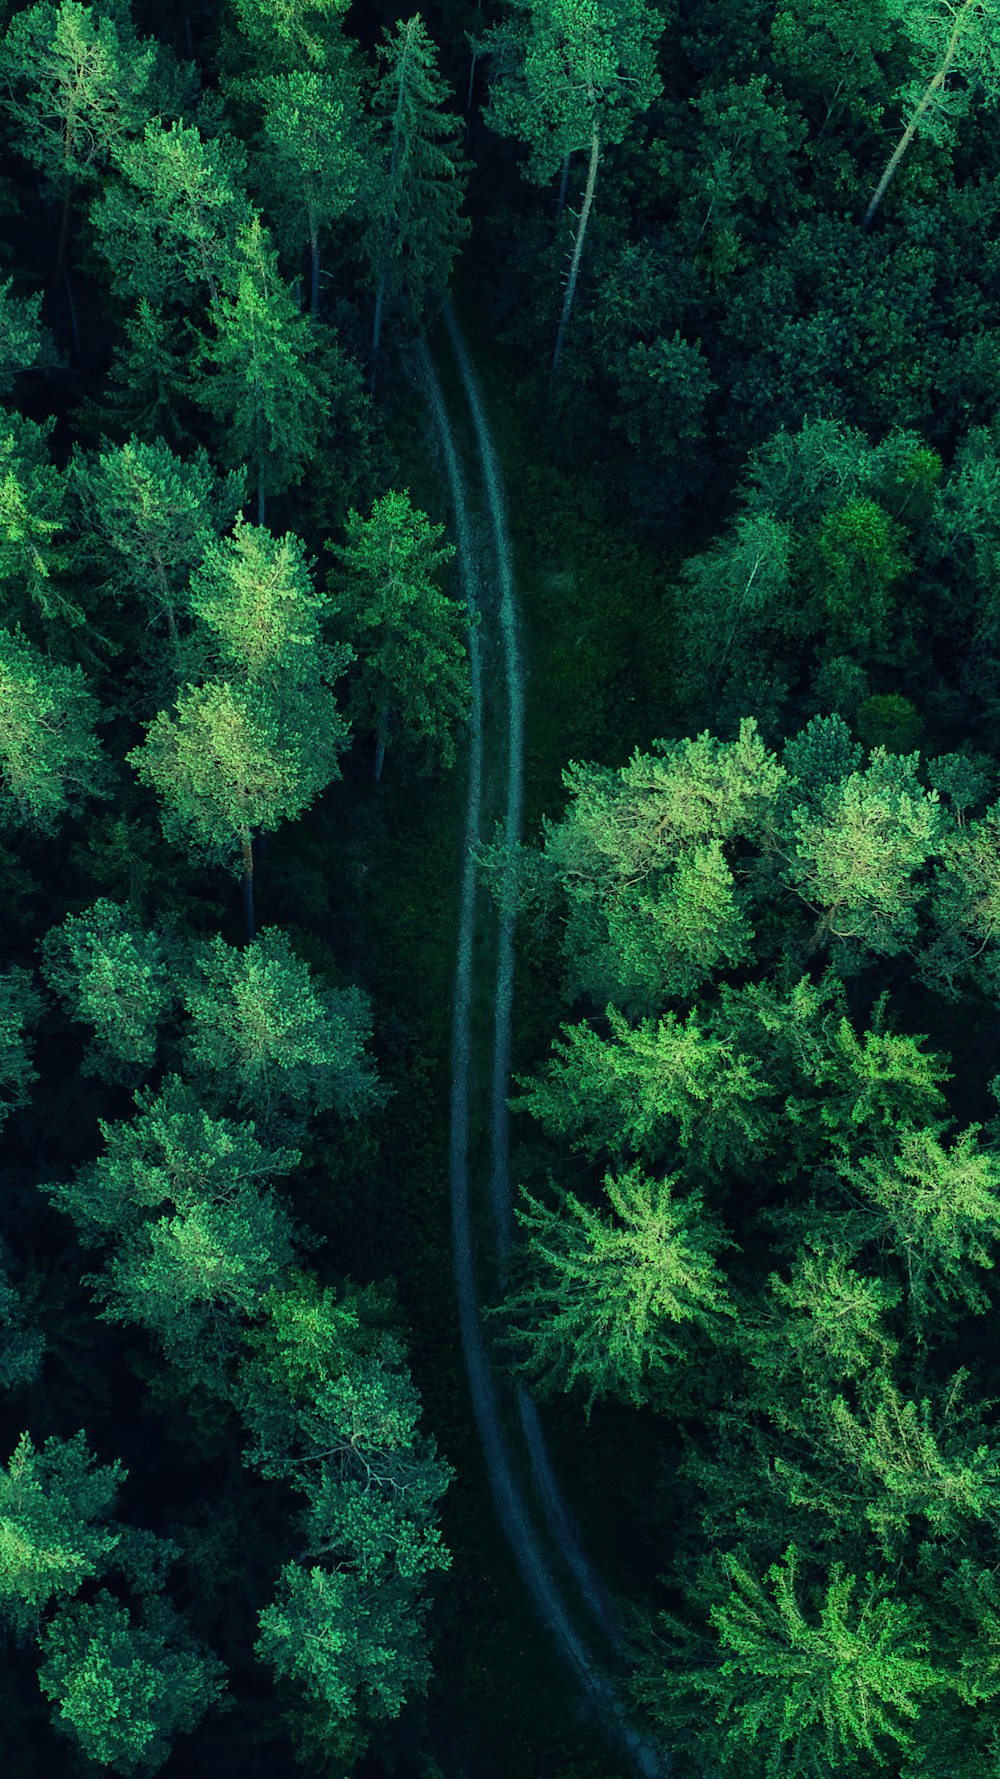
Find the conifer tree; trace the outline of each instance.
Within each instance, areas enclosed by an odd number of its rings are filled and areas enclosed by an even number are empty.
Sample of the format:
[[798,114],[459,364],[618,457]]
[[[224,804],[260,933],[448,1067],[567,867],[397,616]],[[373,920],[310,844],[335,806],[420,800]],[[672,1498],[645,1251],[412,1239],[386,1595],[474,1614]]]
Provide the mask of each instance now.
[[66,480],[50,460],[49,439],[56,422],[51,419],[40,425],[10,411],[0,417],[0,586],[4,587],[6,622],[33,623],[39,617],[81,625],[84,615],[60,584],[73,565],[73,552],[64,539],[70,525],[66,508]]
[[132,1084],[155,1065],[159,1029],[175,1002],[177,993],[168,953],[161,935],[142,930],[126,908],[102,898],[80,915],[68,915],[60,926],[50,929],[41,943],[43,972],[49,985],[67,1004],[73,1017],[94,1027],[94,1038],[84,1059],[84,1071]]
[[263,76],[252,82],[251,95],[260,112],[260,144],[257,165],[265,206],[284,250],[295,257],[307,249],[310,263],[309,313],[315,318],[320,308],[321,239],[330,224],[353,209],[367,185],[366,144],[358,79],[344,55],[324,70],[310,68]]
[[368,519],[351,509],[346,524],[346,544],[335,549],[343,568],[333,583],[332,607],[343,633],[359,656],[359,678],[350,709],[358,724],[376,735],[376,782],[380,779],[384,754],[395,718],[408,741],[427,744],[449,765],[454,761],[454,727],[468,709],[469,687],[464,638],[468,621],[464,605],[442,593],[437,578],[455,549],[441,542],[444,529],[412,506],[408,491],[392,492],[377,500]]
[[165,1763],[175,1735],[192,1730],[222,1695],[222,1664],[194,1643],[175,1614],[161,1600],[151,1600],[138,1618],[105,1590],[90,1600],[75,1601],[58,1613],[44,1631],[39,1681],[43,1694],[53,1702],[55,1728],[74,1739],[85,1759],[124,1775],[154,1773]]
[[24,1432],[5,1468],[0,1469],[0,1613],[19,1635],[35,1631],[44,1608],[55,1598],[74,1593],[84,1581],[101,1570],[118,1543],[121,1530],[109,1521],[123,1472],[119,1463],[98,1467],[82,1431],[69,1440],[50,1438],[38,1449]]
[[633,117],[647,109],[662,89],[655,65],[656,43],[663,27],[656,14],[640,0],[514,0],[515,14],[486,34],[482,45],[495,64],[486,121],[500,133],[517,137],[528,146],[527,175],[535,183],[548,183],[568,156],[582,149],[588,156],[587,174],[552,360],[552,375],[558,371],[574,300],[586,234],[593,206],[601,148],[623,141]]
[[49,661],[18,632],[0,631],[0,822],[5,826],[24,823],[50,833],[67,813],[75,813],[90,796],[105,796],[107,771],[94,731],[99,718],[98,705],[79,666],[67,667]]
[[321,687],[323,679],[335,678],[351,658],[349,648],[326,648],[321,641],[320,623],[328,602],[325,595],[315,592],[301,539],[290,533],[278,539],[265,529],[238,519],[231,536],[207,542],[202,561],[190,580],[189,607],[204,628],[217,670],[250,685],[268,689],[280,708],[283,695],[293,688]]
[[460,214],[466,169],[459,152],[460,121],[444,107],[451,92],[438,70],[435,47],[419,13],[383,33],[385,42],[377,50],[383,69],[372,99],[377,159],[368,201],[369,220],[363,243],[376,288],[372,338],[372,360],[379,354],[386,305],[404,297],[419,325],[426,310],[445,294],[454,256],[470,225]]
[[301,1119],[310,1111],[335,1110],[344,1116],[354,1116],[383,1102],[384,1095],[363,1045],[372,1032],[367,998],[355,988],[331,989],[314,979],[306,963],[296,955],[285,933],[270,927],[239,952],[218,937],[196,954],[192,978],[184,991],[184,1001],[193,1023],[186,1042],[191,1075],[215,1099],[250,1113],[266,1127],[275,1118]]
[[684,1324],[717,1329],[720,1318],[733,1313],[715,1256],[719,1249],[733,1245],[706,1212],[698,1194],[679,1195],[676,1175],[653,1181],[635,1166],[625,1174],[605,1179],[606,1196],[615,1215],[613,1221],[566,1192],[554,1208],[544,1206],[524,1193],[516,1215],[527,1231],[528,1282],[506,1299],[523,1365],[546,1387],[573,1388],[579,1381],[587,1389],[587,1416],[596,1397],[611,1392],[639,1405],[666,1369],[687,1357]]
[[122,447],[107,445],[95,455],[75,454],[72,481],[110,591],[115,600],[133,602],[144,608],[151,623],[164,618],[172,641],[179,640],[178,615],[188,611],[187,583],[213,537],[230,529],[243,503],[243,478],[238,470],[222,477],[215,473],[203,449],[184,461],[161,439],[145,444],[133,435]]
[[258,65],[261,59],[299,67],[304,59],[312,66],[323,67],[331,56],[331,46],[338,44],[340,36],[340,18],[345,9],[343,0],[234,0],[234,9],[239,27]]
[[303,317],[278,272],[275,251],[258,217],[238,232],[232,269],[212,310],[213,331],[202,347],[201,362],[206,375],[198,388],[198,401],[219,421],[223,460],[230,465],[251,464],[256,480],[258,524],[265,524],[266,491],[280,492],[301,479],[329,413],[328,392],[322,369],[313,358],[313,339],[308,320]]

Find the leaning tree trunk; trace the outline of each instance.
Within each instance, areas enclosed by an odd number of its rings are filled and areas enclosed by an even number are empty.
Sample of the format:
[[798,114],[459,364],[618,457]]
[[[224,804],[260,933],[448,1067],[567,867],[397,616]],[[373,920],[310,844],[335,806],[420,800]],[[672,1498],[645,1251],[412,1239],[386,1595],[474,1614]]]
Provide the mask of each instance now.
[[938,92],[942,90],[956,52],[964,18],[975,0],[964,0],[949,38],[943,62],[930,82],[888,163],[865,213],[862,223],[863,232],[868,230],[902,158],[913,139],[922,117]]
[[252,836],[249,829],[243,829],[240,834],[242,866],[242,880],[245,926],[245,937],[248,944],[255,938],[254,869]]
[[599,124],[594,120],[587,177],[583,200],[578,222],[571,263],[550,372],[550,386],[558,371],[562,355],[567,328],[573,304],[586,231],[593,202],[600,148]]

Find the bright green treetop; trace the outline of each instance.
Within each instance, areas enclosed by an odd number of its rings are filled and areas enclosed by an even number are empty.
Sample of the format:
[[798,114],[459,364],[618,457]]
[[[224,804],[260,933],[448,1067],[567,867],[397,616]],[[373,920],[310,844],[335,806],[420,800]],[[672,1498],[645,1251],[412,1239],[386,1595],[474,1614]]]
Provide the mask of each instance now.
[[58,619],[75,624],[82,623],[83,614],[62,589],[59,583],[72,565],[73,554],[64,537],[70,526],[66,508],[66,478],[52,463],[48,440],[55,423],[52,419],[39,425],[13,412],[0,416],[0,579],[8,618],[30,623],[39,613],[45,620]]
[[52,1437],[36,1450],[28,1433],[22,1435],[5,1469],[0,1470],[0,1612],[17,1632],[33,1631],[43,1608],[57,1595],[74,1593],[85,1579],[99,1572],[118,1543],[119,1530],[108,1522],[124,1474],[119,1463],[98,1467],[81,1431],[68,1441]]
[[162,1766],[178,1733],[191,1730],[222,1696],[222,1664],[191,1641],[170,1609],[159,1601],[152,1601],[140,1621],[104,1590],[91,1601],[77,1601],[60,1611],[44,1631],[39,1681],[43,1694],[54,1703],[54,1726],[73,1739],[86,1759],[121,1774],[152,1774]]
[[267,530],[238,519],[232,535],[209,543],[190,584],[190,606],[209,634],[218,669],[227,675],[242,674],[247,684],[267,687],[279,702],[283,689],[312,685],[339,672],[350,658],[349,649],[326,650],[320,641],[320,621],[328,599],[313,587],[303,544],[293,533],[276,538]]
[[316,979],[280,929],[270,927],[239,952],[217,937],[196,954],[193,976],[183,995],[193,1022],[187,1044],[192,1074],[206,1083],[215,1097],[238,1106],[263,1121],[284,1110],[297,1117],[309,1110],[335,1110],[350,1117],[382,1102],[383,1095],[363,1044],[372,1031],[367,998],[357,989],[329,989]]
[[106,168],[115,149],[140,129],[148,113],[147,91],[157,56],[154,44],[138,40],[122,9],[113,18],[75,0],[43,1],[16,14],[6,29],[0,53],[0,101],[17,130],[16,147],[42,172],[47,188],[63,197],[82,180]]
[[561,1193],[559,1205],[549,1209],[524,1193],[516,1215],[527,1231],[529,1281],[505,1303],[514,1318],[525,1367],[547,1388],[585,1386],[588,1416],[595,1398],[613,1392],[638,1405],[661,1375],[686,1357],[685,1323],[717,1331],[720,1317],[733,1313],[715,1254],[731,1244],[696,1195],[679,1195],[677,1175],[654,1181],[635,1166],[628,1173],[604,1180],[613,1220],[579,1201],[572,1193]]
[[89,796],[105,796],[106,767],[94,732],[99,716],[97,702],[87,685],[82,668],[54,664],[18,632],[0,631],[0,825],[25,824],[52,832],[67,813],[75,813]]
[[67,1004],[73,1017],[94,1027],[94,1038],[84,1062],[85,1071],[112,1080],[133,1082],[155,1065],[159,1028],[175,1004],[177,993],[166,948],[160,936],[140,927],[125,908],[102,898],[80,915],[68,915],[60,926],[50,929],[41,943],[43,972],[49,984]]
[[263,61],[300,65],[303,59],[312,65],[322,67],[339,44],[341,16],[348,9],[344,0],[233,0],[238,25],[254,55],[257,67]]
[[331,603],[340,630],[357,649],[360,666],[351,709],[361,727],[374,731],[383,749],[394,718],[407,742],[424,745],[451,764],[455,756],[454,729],[467,713],[470,697],[465,636],[468,620],[464,605],[443,593],[437,581],[442,568],[454,556],[454,547],[441,542],[444,529],[411,505],[409,493],[393,491],[376,501],[367,520],[353,509],[347,517],[346,544],[335,550],[343,567],[335,579]]
[[113,286],[123,298],[145,298],[156,308],[167,302],[189,306],[195,298],[215,303],[225,279],[231,274],[239,232],[250,223],[252,211],[246,192],[246,164],[242,149],[227,136],[205,139],[194,125],[151,121],[141,138],[124,146],[116,157],[122,180],[108,187],[92,211],[92,222],[101,251],[110,264]]

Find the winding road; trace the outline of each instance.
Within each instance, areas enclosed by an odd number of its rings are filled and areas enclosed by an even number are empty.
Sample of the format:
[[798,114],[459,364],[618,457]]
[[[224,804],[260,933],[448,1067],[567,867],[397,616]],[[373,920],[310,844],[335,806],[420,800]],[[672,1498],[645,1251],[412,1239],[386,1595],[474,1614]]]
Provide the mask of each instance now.
[[[470,502],[469,478],[431,355],[423,341],[417,347],[417,367],[440,447],[454,520],[458,570],[470,618],[471,709],[464,854],[460,885],[457,955],[453,1005],[449,1163],[453,1260],[461,1336],[473,1408],[496,1510],[528,1591],[575,1676],[593,1717],[647,1779],[664,1779],[670,1758],[639,1733],[629,1719],[617,1688],[576,1623],[581,1604],[614,1655],[622,1655],[623,1641],[612,1602],[588,1560],[549,1457],[535,1404],[519,1385],[512,1392],[519,1422],[506,1412],[483,1333],[476,1276],[471,1182],[473,1002],[476,979],[475,939],[477,894],[475,852],[481,837],[484,795],[483,637],[497,645],[503,665],[506,747],[503,783],[506,862],[501,892],[493,989],[493,1046],[488,1095],[489,1199],[497,1266],[501,1274],[512,1242],[513,1219],[508,1116],[514,975],[515,849],[520,838],[523,800],[524,695],[512,553],[502,474],[477,382],[451,305],[443,315],[469,414],[481,496]],[[548,1538],[540,1537],[512,1446],[511,1424],[519,1424]],[[572,1580],[573,1605],[567,1599],[562,1573]]]

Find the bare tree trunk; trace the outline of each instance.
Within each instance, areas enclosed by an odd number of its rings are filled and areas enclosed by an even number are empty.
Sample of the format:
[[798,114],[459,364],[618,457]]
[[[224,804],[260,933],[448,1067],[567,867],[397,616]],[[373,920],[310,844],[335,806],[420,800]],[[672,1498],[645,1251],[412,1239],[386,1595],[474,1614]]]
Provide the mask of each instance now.
[[384,273],[379,280],[376,295],[371,349],[372,361],[372,370],[370,384],[370,390],[374,394],[377,361],[381,337],[385,290],[385,278]]
[[319,309],[320,283],[320,255],[318,233],[314,231],[310,240],[311,274],[310,297],[310,316],[315,319],[318,315]]
[[550,372],[550,389],[557,374],[562,355],[567,327],[573,304],[586,231],[593,203],[600,149],[600,136],[596,118],[593,127],[587,178],[582,205],[579,217],[571,263]]
[[556,220],[560,221],[566,204],[571,154],[568,152],[564,155],[561,170],[559,191],[557,201]]
[[951,66],[961,33],[964,17],[976,0],[964,0],[949,38],[943,62],[930,82],[891,157],[868,206],[862,222],[862,229],[867,232],[900,162],[915,134],[921,118],[932,102],[936,93],[942,89]]
[[376,785],[380,783],[383,769],[386,746],[386,735],[389,719],[389,708],[384,706],[380,713],[376,742],[374,776]]
[[247,943],[253,942],[255,935],[254,887],[253,878],[254,871],[252,837],[249,829],[243,829],[240,836],[242,863],[242,880],[245,926],[245,936]]

